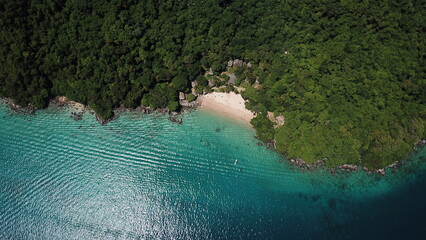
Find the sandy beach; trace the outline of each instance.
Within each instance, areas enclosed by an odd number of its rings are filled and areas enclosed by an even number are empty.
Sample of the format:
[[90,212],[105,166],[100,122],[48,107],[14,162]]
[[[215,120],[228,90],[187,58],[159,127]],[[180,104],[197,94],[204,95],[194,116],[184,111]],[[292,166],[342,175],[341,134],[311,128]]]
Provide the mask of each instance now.
[[245,108],[245,101],[242,96],[233,92],[227,93],[219,93],[215,92],[204,95],[199,96],[201,101],[200,109],[205,110],[211,111],[225,116],[245,123],[251,126],[250,121],[255,115],[250,111]]

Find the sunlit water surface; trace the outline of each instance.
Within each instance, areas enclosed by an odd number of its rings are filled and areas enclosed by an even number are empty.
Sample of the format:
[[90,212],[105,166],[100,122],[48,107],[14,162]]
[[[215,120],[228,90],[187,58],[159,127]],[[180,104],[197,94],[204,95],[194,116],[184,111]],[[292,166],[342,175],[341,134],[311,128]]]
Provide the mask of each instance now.
[[70,110],[55,108],[38,111],[35,116],[15,115],[2,104],[0,111],[0,239],[260,239],[357,239],[361,238],[404,239],[426,239],[426,175],[425,148],[416,152],[395,172],[389,170],[386,178],[361,172],[332,175],[325,171],[306,173],[294,169],[277,154],[256,143],[254,130],[224,118],[200,111],[185,113],[182,125],[170,122],[165,115],[142,115],[138,113],[125,113],[115,121],[105,126],[98,124],[93,116],[87,113],[80,122],[70,118]]

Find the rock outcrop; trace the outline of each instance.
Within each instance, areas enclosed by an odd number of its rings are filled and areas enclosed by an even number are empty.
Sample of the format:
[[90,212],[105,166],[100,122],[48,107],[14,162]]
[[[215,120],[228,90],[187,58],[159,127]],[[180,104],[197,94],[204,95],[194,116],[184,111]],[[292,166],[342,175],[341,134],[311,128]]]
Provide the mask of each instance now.
[[345,171],[356,171],[358,170],[358,166],[350,164],[345,164],[338,167],[339,168]]
[[230,60],[227,62],[227,66],[230,67],[236,66],[237,67],[242,67],[244,63],[242,60],[238,59],[233,59],[235,60]]
[[7,104],[10,108],[12,110],[17,113],[22,114],[34,114],[36,108],[30,104],[27,105],[29,106],[21,106],[14,103],[12,99],[8,98],[5,99],[5,100]]

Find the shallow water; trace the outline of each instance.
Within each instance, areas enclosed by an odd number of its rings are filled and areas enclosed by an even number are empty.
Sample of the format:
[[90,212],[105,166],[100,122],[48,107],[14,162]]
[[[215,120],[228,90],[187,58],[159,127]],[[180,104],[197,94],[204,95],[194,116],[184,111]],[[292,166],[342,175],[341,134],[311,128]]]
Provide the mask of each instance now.
[[70,119],[70,111],[61,108],[38,111],[35,116],[14,115],[4,105],[0,105],[0,239],[273,239],[357,239],[361,238],[422,239],[426,237],[426,184],[426,162],[419,159],[426,157],[425,147],[414,154],[396,172],[388,171],[386,178],[361,172],[333,175],[326,172],[303,173],[282,161],[279,155],[257,144],[253,130],[224,118],[200,111],[186,112],[182,126],[171,122],[163,115],[141,115],[137,113],[127,113],[106,126],[100,126],[92,115],[86,113],[81,121]]

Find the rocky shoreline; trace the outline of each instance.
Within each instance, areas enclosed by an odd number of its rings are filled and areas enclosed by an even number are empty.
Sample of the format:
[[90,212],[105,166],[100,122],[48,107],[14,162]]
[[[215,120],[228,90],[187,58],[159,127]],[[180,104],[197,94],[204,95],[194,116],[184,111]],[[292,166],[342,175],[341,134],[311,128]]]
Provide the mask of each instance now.
[[[180,112],[171,111],[167,108],[151,109],[147,107],[140,106],[136,108],[129,108],[121,107],[114,109],[114,115],[112,118],[104,119],[97,115],[93,109],[86,105],[70,100],[64,96],[57,96],[49,102],[49,107],[53,106],[73,108],[73,110],[70,117],[77,121],[81,120],[85,112],[95,115],[96,120],[102,125],[105,125],[117,119],[123,112],[138,112],[142,114],[168,114],[170,121],[181,125],[183,121],[182,119],[181,112],[183,111],[197,108],[201,104],[201,100],[198,99],[188,104],[184,98],[180,100],[182,108]],[[399,160],[393,163],[383,168],[377,169],[368,169],[368,168],[351,164],[346,164],[333,168],[328,168],[331,174],[335,174],[339,172],[352,172],[362,170],[370,174],[378,174],[382,176],[386,176],[386,169],[398,169],[402,164]],[[309,164],[305,162],[300,158],[294,159],[287,159],[290,164],[299,168],[304,172],[307,171],[313,171],[325,168],[325,159]],[[11,98],[1,98],[11,110],[19,114],[34,114],[37,109],[33,106],[29,104],[28,106],[20,106],[15,104]],[[275,140],[273,140],[263,143],[260,142],[256,144],[261,147],[264,144],[267,148],[275,151]],[[417,142],[414,146],[414,150],[424,147],[426,144],[426,138]],[[279,161],[284,162],[284,158]]]
[[[122,113],[127,112],[138,112],[142,114],[168,114],[170,121],[175,123],[182,124],[183,120],[181,114],[182,110],[183,111],[195,108],[199,105],[199,102],[191,106],[183,106],[181,112],[176,112],[170,110],[166,108],[152,109],[148,107],[140,106],[136,108],[130,108],[120,107],[113,110],[114,114],[113,118],[104,119],[95,113],[95,111],[88,106],[71,100],[64,96],[58,96],[51,100],[48,107],[63,107],[67,108],[72,109],[70,117],[77,121],[81,120],[86,112],[92,115],[95,115],[96,120],[102,125],[105,125],[117,119]],[[37,109],[31,105],[27,106],[21,106],[14,104],[13,99],[9,98],[2,98],[2,99],[10,109],[14,112],[18,114],[34,114]]]
[[[72,101],[63,96],[59,96],[52,100],[50,104],[61,106],[70,107],[76,109],[71,113],[71,117],[76,120],[79,121],[87,110],[90,114],[95,115],[96,120],[102,125],[105,125],[117,119],[122,113],[127,112],[138,112],[142,114],[168,114],[170,121],[175,123],[182,124],[183,120],[180,112],[175,112],[165,108],[152,109],[148,107],[140,106],[136,108],[129,108],[121,107],[114,109],[114,116],[111,118],[103,119],[98,115],[88,106],[83,105],[83,104]],[[183,106],[182,111],[197,107],[197,104],[192,106]]]
[[22,106],[18,105],[13,102],[13,99],[9,98],[3,98],[3,99],[6,103],[9,108],[13,111],[20,114],[34,114],[36,110],[36,108],[30,104],[27,106]]
[[[369,174],[377,174],[381,176],[386,176],[386,172],[392,169],[394,170],[399,168],[403,165],[403,161],[397,161],[391,164],[379,169],[368,169],[368,168],[352,164],[345,164],[332,168],[325,166],[325,160],[320,160],[313,163],[309,164],[305,162],[299,158],[294,159],[289,159],[288,162],[292,165],[297,167],[303,171],[303,172],[308,171],[312,172],[321,169],[325,169],[329,170],[330,174],[334,175],[335,174],[352,172],[361,171],[361,170],[366,172]],[[418,145],[414,148],[417,149],[426,146],[426,140],[420,140]],[[284,160],[280,160],[280,162],[284,162]]]

